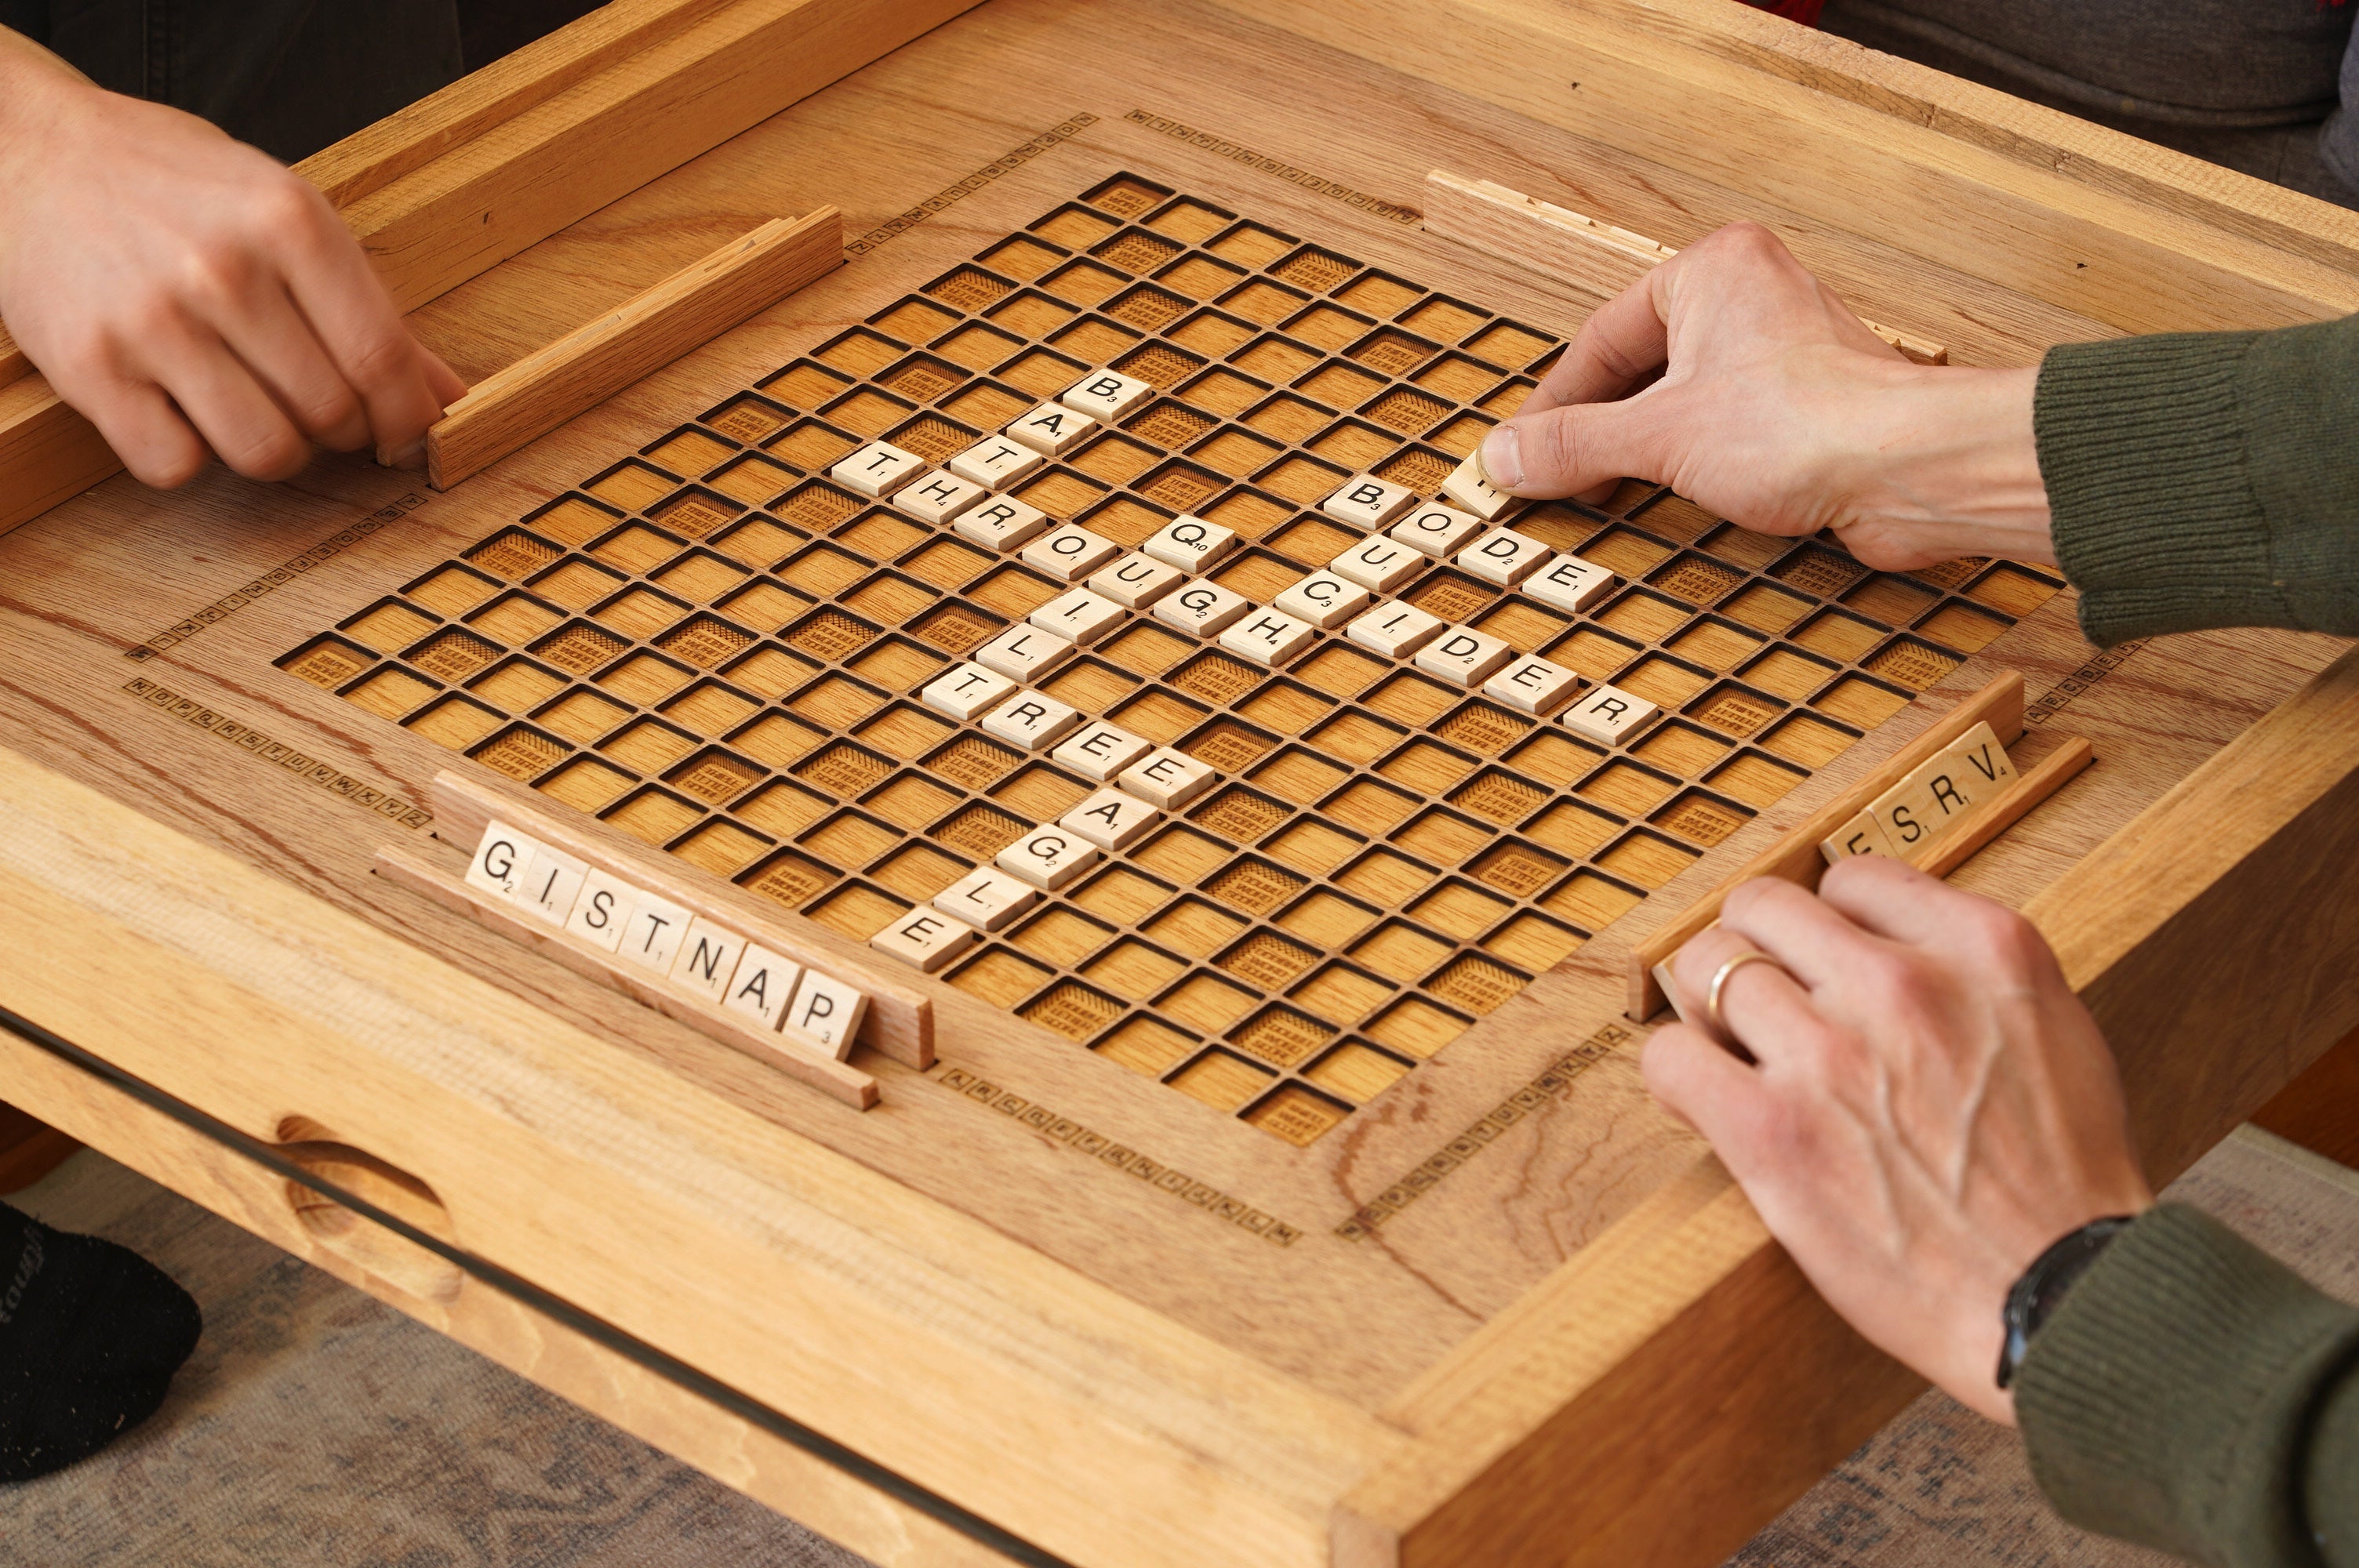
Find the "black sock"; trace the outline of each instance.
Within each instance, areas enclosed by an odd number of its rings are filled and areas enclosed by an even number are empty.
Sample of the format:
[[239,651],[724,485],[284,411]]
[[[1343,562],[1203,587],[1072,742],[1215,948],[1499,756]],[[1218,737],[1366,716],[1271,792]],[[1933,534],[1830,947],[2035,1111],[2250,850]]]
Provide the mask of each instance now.
[[0,1203],[0,1483],[27,1480],[76,1463],[147,1418],[160,1405],[173,1373],[192,1351],[202,1325],[197,1304],[169,1276],[126,1249],[94,1237],[60,1234]]

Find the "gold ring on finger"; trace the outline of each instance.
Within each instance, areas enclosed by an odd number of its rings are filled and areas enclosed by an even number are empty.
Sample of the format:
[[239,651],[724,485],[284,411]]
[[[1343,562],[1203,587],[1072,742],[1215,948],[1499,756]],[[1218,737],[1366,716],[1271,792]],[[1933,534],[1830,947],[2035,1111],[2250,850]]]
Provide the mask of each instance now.
[[1766,963],[1785,972],[1783,966],[1771,955],[1756,949],[1746,949],[1729,957],[1715,970],[1709,986],[1704,1011],[1706,1020],[1715,1033],[1734,1039],[1722,1012],[1724,988],[1734,974],[1746,964],[1756,962]]

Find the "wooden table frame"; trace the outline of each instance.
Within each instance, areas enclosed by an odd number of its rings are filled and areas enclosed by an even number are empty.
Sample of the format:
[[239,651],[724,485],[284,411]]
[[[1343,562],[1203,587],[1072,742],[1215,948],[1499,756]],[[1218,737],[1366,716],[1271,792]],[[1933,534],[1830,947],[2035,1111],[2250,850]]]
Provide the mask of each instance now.
[[[55,756],[0,752],[0,997],[25,1030],[0,1035],[0,1096],[886,1565],[1050,1560],[1092,1564],[1706,1564],[1735,1547],[1917,1391],[1827,1312],[1715,1162],[1700,1158],[1375,1408],[1319,1389],[614,1043],[291,881],[73,777]],[[2359,308],[2359,218],[1717,0],[1243,0],[1178,7],[1180,25],[1353,71],[1437,121],[1497,111],[1683,175],[1720,204],[1682,217],[1614,185],[1597,215],[1680,245],[1756,203],[1786,214],[1807,255],[1879,320],[1958,346],[1967,363],[2038,347],[2071,319],[2100,331],[2280,325]],[[2142,1149],[2158,1182],[2180,1171],[2359,1020],[2359,660],[2343,658],[2289,693],[2026,903],[2122,1054]],[[563,145],[512,129],[625,73],[657,98],[680,81],[679,27],[744,24],[760,1],[607,8],[538,53],[541,80],[495,68],[308,166],[355,211],[487,158],[473,178],[543,190],[570,167],[603,168],[630,121],[592,116]],[[775,105],[752,96],[577,211],[546,205],[492,251],[452,261],[429,225],[378,250],[395,276],[413,254],[428,324],[470,320],[466,276],[669,168],[690,201],[702,151],[810,92],[796,124],[861,112],[864,81],[1028,27],[1084,28],[1091,9],[1056,0],[996,0],[833,90],[815,92],[875,50],[813,68]],[[2049,312],[1973,328],[1937,294],[1903,291],[1851,236],[1883,235],[1936,276],[1984,280]],[[832,12],[911,38],[963,6]],[[52,465],[39,505],[92,476]],[[1147,37],[1145,7],[1105,7]],[[1424,169],[1389,171],[1406,196]]]

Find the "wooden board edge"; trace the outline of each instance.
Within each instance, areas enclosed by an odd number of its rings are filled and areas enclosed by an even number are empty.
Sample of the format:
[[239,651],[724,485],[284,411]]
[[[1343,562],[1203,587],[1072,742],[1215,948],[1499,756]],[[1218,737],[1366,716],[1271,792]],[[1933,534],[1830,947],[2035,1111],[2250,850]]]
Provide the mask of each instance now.
[[977,4],[981,0],[739,0],[656,42],[359,199],[342,211],[401,309],[412,309],[841,80]]
[[35,372],[0,387],[0,533],[15,528],[122,470],[122,463],[88,419],[60,399],[46,378]]
[[[885,1568],[1007,1568],[1008,1559],[742,1417],[647,1370],[604,1345],[507,1296],[469,1285],[449,1302],[423,1299],[328,1246],[299,1219],[282,1180],[123,1091],[5,1032],[0,1032],[0,1076],[11,1094],[99,1152],[596,1416]],[[381,1248],[408,1245],[386,1232]]]
[[[2336,883],[2359,859],[2359,650],[2351,651],[2231,741],[2024,906],[2113,1044],[2150,1177],[2159,1184],[2185,1167],[2359,1022],[2359,901]],[[2275,1060],[2248,1058],[2242,1068],[2216,1043],[2228,1035],[2279,1043]]]
[[[1437,169],[1427,175],[1422,226],[1428,232],[1539,272],[1555,281],[1567,281],[1610,297],[1677,254],[1677,250],[1634,232],[1489,181]],[[1949,363],[1947,346],[1862,319],[1868,330],[1915,363],[1931,365]]]
[[378,875],[465,916],[527,951],[537,953],[777,1068],[808,1087],[857,1110],[868,1110],[879,1102],[875,1076],[817,1052],[800,1049],[774,1033],[750,1027],[728,1013],[630,974],[620,962],[516,912],[493,906],[468,889],[462,877],[436,865],[406,845],[389,844],[379,848],[373,867]]
[[[269,872],[1,748],[0,969],[15,1012],[245,1133],[268,1141],[298,1113],[317,1131],[413,1173],[446,1204],[463,1246],[644,1340],[1071,1561],[1180,1568],[1243,1540],[1274,1563],[1310,1568],[1325,1557],[1325,1511],[1353,1479],[1399,1445],[1398,1430],[1165,1315],[847,1155],[781,1128]],[[951,1431],[934,1419],[953,1389],[971,1392],[982,1408]],[[583,1234],[625,1234],[626,1249],[559,1245]],[[154,1028],[158,998],[170,999],[173,1031]]]
[[548,811],[537,797],[444,769],[430,782],[429,794],[438,822],[470,849],[494,816],[516,826],[518,830],[692,909],[706,911],[753,935],[781,955],[854,986],[870,996],[869,1012],[858,1034],[860,1044],[919,1071],[934,1064],[934,1020],[931,998],[893,980],[865,950],[805,920],[788,927],[760,896],[717,878],[702,882],[662,851],[651,849],[586,817],[571,819]]
[[[1212,0],[1258,22],[1701,178],[1820,222],[1865,232],[1907,232],[1915,254],[2127,331],[2248,328],[2331,319],[2359,307],[2358,248],[2323,237],[2350,221],[2319,201],[2263,219],[2275,196],[2264,184],[1985,89],[1985,120],[2021,122],[2013,135],[1972,135],[1936,103],[1920,115],[1897,112],[1891,96],[1818,81],[1864,68],[1868,51],[1828,52],[1799,69],[1768,70],[1751,30],[1743,49],[1729,45],[1729,31],[1773,25],[1806,39],[1818,35],[1696,0],[1659,5],[1636,0]],[[2086,265],[2060,271],[2038,258],[2044,250],[1986,243],[1991,232],[2036,232]],[[1839,143],[1853,153],[1838,175],[1817,152]]]
[[375,191],[392,180],[530,109],[633,53],[668,38],[735,0],[613,0],[294,164],[293,171],[311,183],[340,208]]
[[842,265],[842,222],[839,210],[822,206],[799,220],[773,219],[666,277],[603,315],[477,383],[426,434],[429,482],[437,491],[447,490]]
[[2022,672],[2007,669],[1939,715],[1924,730],[1681,913],[1632,945],[1629,961],[1627,1016],[1641,1022],[1668,1005],[1653,969],[1717,919],[1724,896],[1741,882],[1773,875],[1813,887],[1825,864],[1818,845],[1872,801],[1979,722],[1988,722],[2004,745],[2012,745],[2023,735],[2026,685]]
[[1480,1563],[1485,1568],[1696,1568],[1722,1561],[1922,1389],[1921,1380],[1870,1347],[1832,1312],[1769,1235],[1740,1191],[1710,1162],[1723,1187],[1717,1197],[1625,1244],[1612,1266],[1554,1295],[1549,1316],[1527,1322],[1522,1342],[1491,1358],[1484,1383],[1433,1413],[1412,1448],[1374,1472],[1340,1504],[1334,1522],[1335,1568],[1429,1568]]

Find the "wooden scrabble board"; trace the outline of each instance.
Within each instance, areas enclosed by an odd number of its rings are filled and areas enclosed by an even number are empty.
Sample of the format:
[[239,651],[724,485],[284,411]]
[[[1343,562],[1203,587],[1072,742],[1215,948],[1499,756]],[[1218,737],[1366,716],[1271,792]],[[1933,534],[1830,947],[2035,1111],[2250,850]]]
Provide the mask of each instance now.
[[[1127,559],[1185,515],[1236,535],[1185,576],[1257,607],[1391,529],[1327,503],[1369,474],[1421,507],[1598,304],[1595,291],[1419,226],[1429,170],[1493,180],[1676,246],[1740,216],[1774,226],[1867,318],[1987,365],[2112,332],[2312,319],[2359,305],[2359,224],[2343,215],[1711,1],[1225,5],[992,0],[798,103],[706,135],[642,185],[418,304],[413,326],[474,382],[768,220],[842,208],[846,265],[445,493],[355,458],[269,488],[215,474],[167,497],[116,478],[0,537],[2,1006],[53,1047],[0,1033],[0,1095],[886,1563],[1712,1563],[1915,1391],[1824,1312],[1700,1142],[1647,1097],[1628,1001],[1633,951],[2011,671],[2023,676],[2022,771],[2088,741],[2098,761],[1952,873],[2033,914],[2120,1049],[2140,1139],[2158,1174],[2180,1168],[2359,1019],[2345,955],[2359,921],[2359,681],[2331,638],[2216,632],[2094,651],[2056,573],[1995,560],[1875,574],[1827,544],[1754,535],[1652,484],[1496,520],[1613,579],[1580,609],[1435,554],[1379,596],[1658,708],[1643,729],[1606,738],[1329,625],[1272,661],[1134,605],[1013,684],[1203,770],[1202,787],[939,962],[890,930],[1106,784],[1082,764],[927,693],[1073,589],[1031,546],[1076,526]],[[762,930],[875,1002],[842,1068],[875,1094],[818,1093],[814,1079],[375,869],[384,854],[458,878],[500,814],[681,906]],[[993,492],[1044,514],[1042,535],[998,543],[834,470],[881,440],[935,474],[1103,369],[1150,392]],[[514,123],[529,129],[620,71],[635,85],[752,68],[650,34],[646,0]],[[614,159],[713,99],[684,89],[578,157]],[[867,16],[832,0],[688,6],[710,28],[753,9]],[[444,176],[429,148],[371,211]],[[387,266],[433,246],[386,219]]]
[[[1188,576],[1264,607],[1365,541],[1415,529],[1414,518],[1364,528],[1322,504],[1364,474],[1442,504],[1441,482],[1563,348],[1559,334],[1271,222],[1125,170],[1094,182],[822,341],[383,595],[366,582],[278,665],[372,714],[864,944],[1081,805],[1110,778],[1045,736],[1037,746],[928,702],[929,686],[1093,576],[1027,546],[1071,524],[1107,570],[1188,516],[1234,535],[1231,550]],[[1480,521],[1453,512],[1451,543],[1386,598],[1642,698],[1664,717],[1612,745],[1486,690],[1330,628],[1273,665],[1142,604],[1032,675],[1021,688],[1121,731],[1128,752],[1168,746],[1213,772],[1187,803],[950,962],[944,982],[1021,1020],[1036,1072],[1084,1050],[1297,1147],[1312,1146],[1445,1050],[1479,1073],[1489,1035],[1531,1029],[1520,1009],[1486,1033],[1476,1026],[1978,653],[2004,661],[2008,631],[2059,593],[2053,573],[1977,559],[1905,575],[1872,572],[1827,543],[1750,534],[1658,487],[1631,483],[1602,511],[1567,503],[1510,509],[1497,523],[1616,575],[1613,592],[1579,612],[1467,568]],[[1133,408],[1003,488],[1037,515],[1014,537],[926,519],[906,479],[894,506],[827,476],[876,440],[943,466],[1104,369],[1151,386]]]

